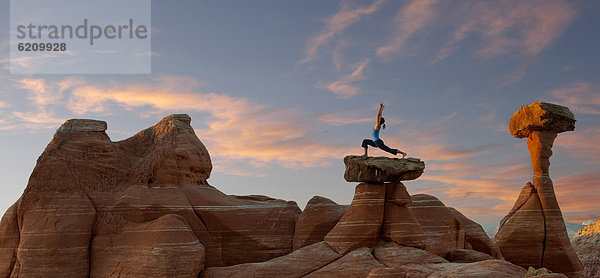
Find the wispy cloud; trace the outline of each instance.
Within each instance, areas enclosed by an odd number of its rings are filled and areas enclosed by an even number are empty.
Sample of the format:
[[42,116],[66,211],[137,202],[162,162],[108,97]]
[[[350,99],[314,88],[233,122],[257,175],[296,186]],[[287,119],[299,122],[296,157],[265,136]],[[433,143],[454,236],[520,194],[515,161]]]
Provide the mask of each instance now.
[[497,112],[497,107],[491,103],[483,102],[485,103],[479,103],[477,106],[482,108],[485,111],[476,119],[492,130],[499,132],[507,132],[509,129],[506,121],[498,121]]
[[24,78],[17,81],[19,88],[29,91],[29,95],[28,97],[33,103],[35,105],[41,109],[48,105],[55,104],[63,98],[62,91],[56,86],[52,88],[49,88],[44,79],[38,78]]
[[421,30],[434,20],[437,13],[435,6],[438,2],[438,0],[414,0],[398,12],[394,20],[394,33],[387,43],[377,49],[377,55],[384,59],[395,53],[400,52],[405,46],[408,40],[419,31]]
[[575,132],[568,132],[561,134],[555,141],[555,149],[565,149],[565,155],[580,159],[587,164],[600,164],[600,146],[597,141],[600,137],[600,129],[596,126],[588,127],[584,129],[580,129],[576,128]]
[[341,98],[349,98],[356,95],[360,92],[360,88],[352,84],[352,83],[364,80],[366,79],[364,72],[365,67],[369,64],[369,59],[365,59],[360,62],[354,65],[353,66],[353,72],[347,75],[336,81],[326,84],[318,84],[317,87],[329,90],[331,92]]
[[596,84],[588,82],[579,81],[573,83],[568,86],[548,92],[548,96],[553,100],[567,106],[576,113],[600,115],[600,84]]
[[48,85],[44,79],[36,78],[24,78],[16,80],[10,80],[14,83],[14,87],[25,92],[29,101],[28,105],[13,107],[13,111],[5,113],[3,116],[7,120],[0,123],[0,130],[11,130],[22,129],[37,130],[54,128],[65,120],[57,116],[52,107],[59,105],[63,98],[63,96],[58,86],[52,85]]
[[[67,104],[63,107],[78,115],[104,114],[122,110],[136,112],[147,110],[152,114],[164,114],[180,112],[208,114],[198,125],[205,127],[196,129],[198,135],[208,147],[212,156],[223,163],[231,161],[257,167],[274,164],[292,168],[301,167],[315,167],[329,164],[331,158],[340,158],[348,150],[347,146],[326,143],[312,125],[313,118],[292,107],[288,108],[274,109],[254,102],[246,98],[240,98],[219,94],[198,91],[199,82],[192,78],[169,76],[161,76],[148,83],[125,83],[113,81],[100,83],[80,78],[72,78],[51,82],[47,80],[32,79],[21,82],[23,87],[36,92],[31,99],[32,103],[53,103],[56,99],[45,99],[50,88],[54,88],[62,94],[61,101]],[[43,110],[39,112],[15,112],[12,116],[30,124],[55,124],[63,119],[57,119],[51,110]],[[234,171],[226,170],[231,173],[248,175],[249,172],[238,168]]]
[[600,188],[599,183],[600,177],[600,173],[595,172],[579,173],[554,179],[553,182],[560,206],[567,221],[580,222],[587,220],[600,218],[600,202],[598,202],[598,196],[600,196]]
[[467,14],[461,15],[459,26],[454,33],[452,38],[438,53],[435,61],[443,60],[453,53],[463,41],[473,34],[479,35],[481,39],[481,44],[475,55],[485,59],[508,53],[516,53],[528,57],[537,55],[563,33],[566,28],[576,16],[576,11],[572,3],[565,0],[536,0],[528,1],[509,0],[503,1],[476,2],[464,1],[464,5],[472,6],[465,10]]
[[12,113],[13,119],[23,122],[23,128],[32,129],[56,128],[59,124],[63,123],[66,119],[56,117],[55,113],[44,110],[34,112],[16,112],[16,111]]
[[326,25],[319,33],[319,34],[309,40],[305,52],[305,58],[299,63],[302,64],[311,62],[317,59],[319,48],[325,45],[344,32],[349,27],[358,22],[361,18],[363,16],[371,14],[379,10],[385,0],[378,0],[370,5],[353,8],[350,6],[350,2],[344,1],[339,11],[326,20]]
[[318,120],[332,126],[342,126],[352,124],[370,122],[375,122],[375,117],[367,117],[353,111],[349,112],[343,111],[345,112],[327,113],[318,115]]

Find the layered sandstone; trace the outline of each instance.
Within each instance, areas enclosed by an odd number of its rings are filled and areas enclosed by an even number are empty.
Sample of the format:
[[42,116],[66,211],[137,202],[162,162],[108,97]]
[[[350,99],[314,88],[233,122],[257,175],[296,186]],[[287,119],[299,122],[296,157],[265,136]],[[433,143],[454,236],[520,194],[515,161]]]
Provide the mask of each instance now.
[[384,211],[384,220],[381,232],[381,238],[388,241],[394,242],[398,244],[425,249],[426,238],[422,228],[412,211],[407,205],[411,203],[412,199],[408,193],[405,187],[401,182],[386,184],[386,199]]
[[477,251],[473,250],[463,249],[456,249],[449,251],[446,255],[446,259],[451,262],[460,263],[468,263],[482,261],[491,260],[495,259],[491,255]]
[[401,270],[396,268],[384,267],[379,267],[371,270],[368,275],[367,278],[407,278],[406,273]]
[[400,245],[393,242],[382,241],[373,249],[373,254],[376,259],[388,266],[397,268],[409,264],[427,264],[448,263],[447,260],[439,256],[428,251],[417,248]]
[[91,270],[90,277],[141,277],[150,275],[162,277],[196,277],[204,267],[204,261],[205,257],[204,248],[197,239],[183,217],[175,214],[169,214],[145,223],[134,223],[126,220],[121,217],[107,214],[98,217],[91,246]]
[[373,247],[380,238],[380,232],[383,224],[385,205],[386,187],[381,185],[362,183],[356,186],[354,198],[349,208],[336,225],[325,237],[325,242],[333,249],[339,253],[344,254],[355,249],[362,247]]
[[452,208],[446,207],[440,200],[433,196],[425,194],[412,195],[413,202],[408,205],[420,224],[426,237],[425,249],[444,258],[448,252],[457,249],[470,249],[485,253],[497,259],[502,259],[502,255],[497,247],[485,233],[480,225],[467,218]]
[[310,274],[306,276],[306,278],[327,277],[367,277],[372,269],[381,267],[385,267],[382,263],[375,259],[371,253],[371,249],[364,247],[352,251],[341,258]]
[[215,267],[209,268],[203,273],[203,277],[208,278],[233,277],[231,278],[258,277],[303,277],[325,266],[342,257],[339,253],[335,251],[322,241],[302,248],[297,250],[292,253],[279,257],[270,260],[265,262],[240,264],[226,267]]
[[584,277],[582,265],[569,241],[561,211],[555,195],[552,181],[549,175],[549,169],[553,143],[558,133],[574,130],[575,118],[567,107],[543,102],[534,102],[533,104],[522,106],[520,110],[515,112],[510,120],[509,125],[511,134],[518,138],[527,138],[527,144],[530,154],[533,171],[533,183],[528,183],[522,191],[513,208],[501,222],[496,238],[496,242],[502,253],[507,260],[524,267],[532,266],[536,268],[545,267],[555,272],[563,273],[570,277]]
[[[5,215],[0,225],[0,247],[7,251],[0,252],[0,276],[69,277],[104,276],[111,269],[123,274],[153,276],[196,276],[205,267],[265,261],[291,252],[295,223],[301,211],[295,203],[262,196],[228,196],[208,184],[212,165],[208,151],[196,136],[189,115],[170,115],[156,124],[123,141],[112,142],[106,133],[106,123],[101,121],[74,119],[66,122],[58,128],[52,140],[39,158],[23,195]],[[106,214],[119,221],[118,228],[112,232],[104,232]]]
[[346,205],[339,205],[331,200],[320,196],[315,196],[309,200],[304,210],[300,215],[296,223],[293,242],[293,250],[297,250],[303,247],[319,242],[323,241],[327,233],[337,224],[348,208]]

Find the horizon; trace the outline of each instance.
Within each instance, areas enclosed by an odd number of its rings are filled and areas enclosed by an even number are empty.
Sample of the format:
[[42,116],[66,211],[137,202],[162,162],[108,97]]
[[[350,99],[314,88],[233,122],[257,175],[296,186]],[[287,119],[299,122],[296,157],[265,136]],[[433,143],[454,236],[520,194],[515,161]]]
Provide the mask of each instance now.
[[[385,103],[386,129],[380,133],[386,143],[426,162],[425,173],[417,180],[404,182],[410,194],[430,194],[481,224],[497,223],[507,214],[532,174],[526,140],[510,136],[507,120],[522,106],[540,100],[569,107],[577,119],[575,131],[559,133],[552,150],[550,173],[565,221],[576,223],[600,219],[599,188],[600,145],[600,68],[596,65],[600,54],[600,39],[593,28],[600,25],[600,3],[593,1],[522,1],[485,2],[424,0],[416,1],[308,1],[289,3],[266,1],[236,4],[181,1],[176,3],[152,2],[152,75],[18,75],[9,73],[9,27],[4,23],[0,30],[0,137],[0,174],[4,177],[0,199],[1,215],[21,196],[36,161],[61,123],[70,118],[86,118],[107,121],[110,140],[120,141],[158,122],[165,116],[177,113],[190,114],[196,134],[210,153],[213,166],[209,184],[229,195],[262,195],[296,202],[301,209],[312,196],[323,196],[341,204],[350,204],[356,183],[345,182],[343,156],[362,153],[361,140],[370,137],[379,103]],[[10,1],[2,0],[0,14],[8,19]],[[369,149],[369,156],[391,156],[379,150]]]

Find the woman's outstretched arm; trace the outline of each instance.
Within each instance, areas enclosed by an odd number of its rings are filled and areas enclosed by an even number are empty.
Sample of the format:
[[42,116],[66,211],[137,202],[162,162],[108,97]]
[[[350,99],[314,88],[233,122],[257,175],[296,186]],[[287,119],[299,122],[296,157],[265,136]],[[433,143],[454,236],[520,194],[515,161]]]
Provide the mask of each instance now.
[[379,110],[377,114],[376,123],[374,128],[377,130],[381,129],[380,128],[380,117],[381,119],[382,112],[384,108],[384,104],[382,103],[381,102]]

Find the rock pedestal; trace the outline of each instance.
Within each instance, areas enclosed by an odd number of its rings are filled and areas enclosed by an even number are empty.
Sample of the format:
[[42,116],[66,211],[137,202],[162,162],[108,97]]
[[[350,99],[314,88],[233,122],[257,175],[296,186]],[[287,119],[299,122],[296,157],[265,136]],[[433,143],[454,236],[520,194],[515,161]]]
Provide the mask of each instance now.
[[381,157],[374,157],[348,156],[343,159],[346,166],[344,177],[348,181],[358,181],[363,182],[356,187],[354,198],[349,208],[336,225],[325,237],[325,242],[333,249],[342,254],[346,253],[361,247],[374,247],[381,239],[404,245],[421,248],[425,248],[425,236],[421,227],[411,210],[407,206],[412,200],[405,187],[400,181],[418,178],[423,172],[425,163],[415,158],[400,159]]
[[381,239],[408,246],[424,249],[426,238],[420,224],[411,210],[407,205],[411,203],[412,199],[408,193],[405,187],[401,182],[396,183],[387,184],[385,208],[383,225],[381,233]]
[[533,183],[529,183],[524,187],[515,204],[507,216],[502,219],[495,241],[505,258],[511,262],[524,267],[547,268],[555,272],[565,274],[570,277],[585,277],[583,273],[583,267],[569,241],[561,211],[555,195],[552,181],[549,175],[550,158],[552,154],[552,145],[558,133],[575,130],[575,120],[573,115],[567,107],[543,102],[534,102],[533,104],[524,106],[511,117],[509,125],[511,134],[518,138],[526,138],[533,169]]
[[344,254],[355,249],[362,247],[371,247],[375,245],[379,239],[384,217],[385,198],[386,188],[384,185],[370,184],[363,183],[356,186],[354,198],[349,208],[336,225],[325,237],[325,241],[329,246],[340,254]]

